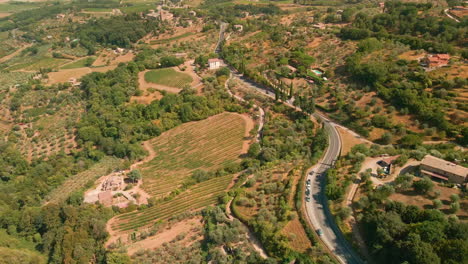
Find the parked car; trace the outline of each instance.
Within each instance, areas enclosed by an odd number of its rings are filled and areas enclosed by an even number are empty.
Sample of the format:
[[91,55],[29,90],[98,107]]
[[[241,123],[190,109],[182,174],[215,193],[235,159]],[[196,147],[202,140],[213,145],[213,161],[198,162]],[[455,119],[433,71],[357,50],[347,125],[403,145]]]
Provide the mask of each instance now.
[[322,236],[323,233],[321,229],[317,229],[317,234],[320,236]]
[[307,197],[305,198],[306,202],[310,202],[310,197],[309,196],[305,196]]

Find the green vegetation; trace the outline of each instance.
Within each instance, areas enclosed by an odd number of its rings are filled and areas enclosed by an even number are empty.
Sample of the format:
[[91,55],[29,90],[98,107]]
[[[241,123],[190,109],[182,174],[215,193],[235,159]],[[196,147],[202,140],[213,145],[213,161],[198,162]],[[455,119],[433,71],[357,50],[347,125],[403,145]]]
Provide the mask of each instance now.
[[45,201],[48,203],[59,203],[65,201],[73,192],[77,192],[82,190],[86,187],[90,187],[89,184],[93,184],[95,180],[102,176],[106,175],[115,170],[123,167],[123,163],[120,159],[109,157],[105,157],[99,161],[99,162],[88,169],[84,171],[70,177],[63,182],[59,187],[55,189],[46,196]]
[[174,41],[176,41],[183,38],[194,35],[194,33],[192,32],[186,32],[186,33],[173,37],[165,39],[155,40],[153,40],[149,43],[153,45],[156,44],[163,44],[170,43]]
[[383,200],[386,196],[377,195],[381,191],[377,190],[370,193],[367,197],[361,198],[360,204],[364,207],[361,213],[362,220],[360,224],[364,232],[369,247],[373,256],[378,261],[382,263],[389,263],[402,262],[406,261],[410,263],[463,263],[467,261],[468,251],[466,245],[466,241],[468,238],[468,228],[467,224],[454,219],[447,219],[439,210],[423,210],[419,209],[415,206],[407,206],[401,203]]
[[227,188],[229,183],[232,181],[233,175],[227,175],[214,178],[195,185],[182,192],[175,198],[160,202],[157,202],[154,206],[138,211],[118,216],[118,220],[112,228],[115,230],[135,230],[153,223],[157,221],[163,221],[182,213],[203,208],[209,205],[217,203]]
[[148,82],[159,84],[172,87],[183,88],[188,85],[192,82],[192,77],[184,73],[178,72],[171,68],[165,68],[163,69],[153,70],[145,73],[145,80]]
[[199,170],[208,171],[215,170],[223,166],[227,166],[238,161],[242,149],[246,125],[244,119],[238,115],[226,113],[214,116],[206,120],[185,124],[177,127],[163,134],[154,140],[153,147],[156,153],[155,158],[143,165],[141,170],[145,181],[143,188],[149,193],[154,196],[164,195],[178,188],[182,182],[186,181],[193,171]]
[[86,67],[90,67],[94,62],[97,58],[97,57],[92,56],[86,58],[80,59],[71,63],[69,63],[60,68],[62,69],[72,69]]

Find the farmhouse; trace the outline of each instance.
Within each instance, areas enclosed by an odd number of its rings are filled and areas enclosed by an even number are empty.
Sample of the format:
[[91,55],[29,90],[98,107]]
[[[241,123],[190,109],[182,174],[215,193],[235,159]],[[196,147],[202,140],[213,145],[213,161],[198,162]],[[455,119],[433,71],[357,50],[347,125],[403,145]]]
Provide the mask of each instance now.
[[428,55],[423,61],[424,64],[429,68],[436,68],[446,66],[448,65],[450,59],[450,55],[446,54],[436,54],[434,55]]
[[420,166],[421,174],[427,176],[436,178],[453,183],[462,184],[466,182],[468,173],[468,168],[464,167],[430,155],[426,155],[422,161]]
[[208,62],[210,71],[211,70],[217,69],[220,68],[221,64],[221,60],[220,60],[216,58],[212,59],[209,59]]

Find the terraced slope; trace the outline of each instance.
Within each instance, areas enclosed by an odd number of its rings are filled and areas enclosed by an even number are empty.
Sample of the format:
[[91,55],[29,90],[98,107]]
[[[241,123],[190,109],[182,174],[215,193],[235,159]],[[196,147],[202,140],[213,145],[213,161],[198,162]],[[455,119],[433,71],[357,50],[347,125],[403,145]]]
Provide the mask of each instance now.
[[142,165],[141,169],[144,180],[143,189],[152,196],[161,197],[178,188],[183,181],[195,170],[200,169],[208,171],[216,169],[225,164],[239,161],[239,157],[242,153],[244,137],[246,130],[246,123],[243,117],[238,114],[228,113],[224,113],[209,118],[202,121],[187,123],[164,133],[155,139],[152,144],[157,156],[148,163]]

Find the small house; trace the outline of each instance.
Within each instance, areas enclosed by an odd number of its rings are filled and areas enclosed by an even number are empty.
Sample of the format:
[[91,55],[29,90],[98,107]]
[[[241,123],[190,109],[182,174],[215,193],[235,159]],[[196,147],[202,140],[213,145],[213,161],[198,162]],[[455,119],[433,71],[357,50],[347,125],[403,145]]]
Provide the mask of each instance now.
[[212,59],[209,59],[208,62],[209,68],[210,70],[214,70],[220,68],[221,66],[221,60],[216,58]]
[[188,12],[188,15],[192,16],[196,16],[197,13],[194,11],[192,10]]
[[433,55],[429,55],[423,60],[423,64],[429,68],[437,68],[441,67],[446,66],[449,64],[450,56],[449,54],[435,54]]

